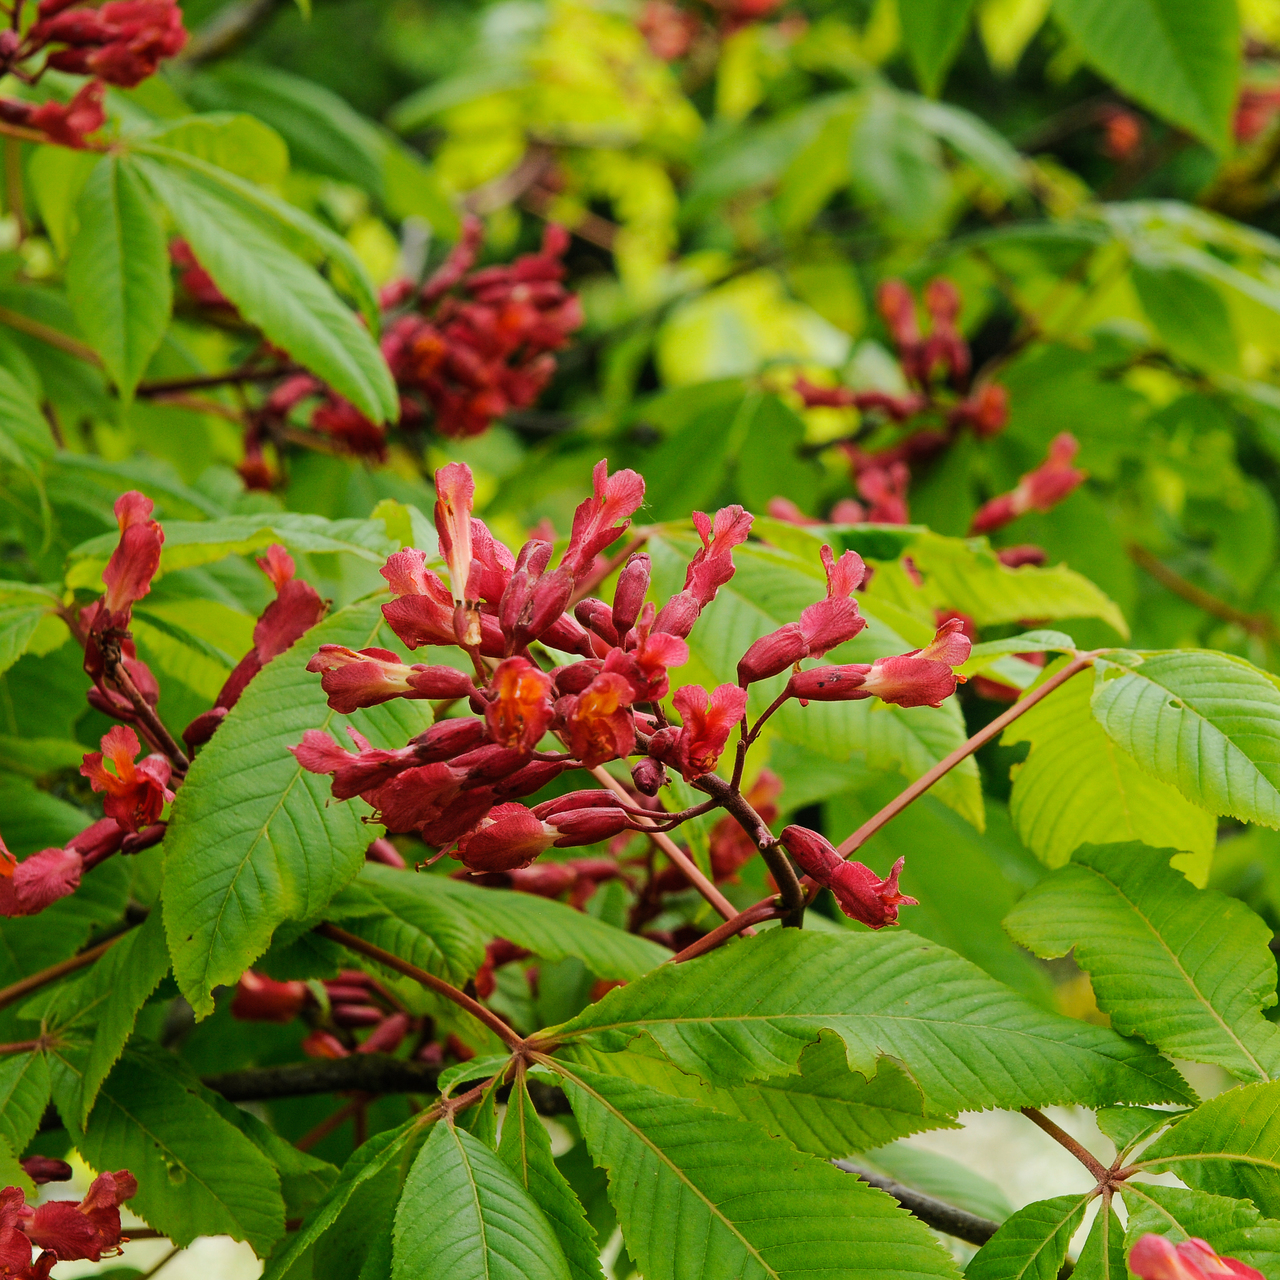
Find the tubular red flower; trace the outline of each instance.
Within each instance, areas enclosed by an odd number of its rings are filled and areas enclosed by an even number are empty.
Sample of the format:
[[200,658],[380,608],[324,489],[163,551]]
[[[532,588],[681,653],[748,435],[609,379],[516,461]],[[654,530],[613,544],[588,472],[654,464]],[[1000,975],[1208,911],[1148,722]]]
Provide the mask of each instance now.
[[381,648],[370,648],[358,651],[337,645],[323,645],[307,664],[308,672],[322,672],[322,688],[328,696],[328,705],[337,712],[349,714],[360,708],[371,707],[395,698],[415,700],[463,698],[476,693],[470,677],[450,666],[404,665],[395,653]]
[[624,758],[634,750],[635,724],[629,710],[632,700],[632,686],[625,677],[615,672],[600,672],[579,695],[564,700],[569,705],[556,708],[562,716],[570,749],[585,768],[592,768],[616,758]]
[[558,831],[537,817],[526,806],[516,803],[496,805],[474,830],[459,840],[457,855],[471,871],[506,871],[527,866],[555,841]]
[[905,462],[897,461],[886,467],[870,467],[860,472],[857,479],[858,492],[868,505],[865,516],[866,522],[888,524],[905,524],[909,522],[909,510],[906,498],[906,493],[910,480],[910,471]]
[[1238,1280],[1264,1280],[1262,1273],[1235,1259],[1220,1257],[1204,1239],[1190,1238],[1176,1245],[1165,1237],[1147,1233],[1137,1241],[1131,1250],[1128,1261],[1129,1270],[1141,1280],[1217,1280],[1222,1277]]
[[[384,617],[402,643],[412,650],[424,645],[456,645],[458,641],[454,622],[455,608],[453,596],[439,576],[425,567],[425,552],[410,548],[391,555],[381,571],[396,598],[381,607]],[[477,614],[481,635],[480,652],[486,656],[502,657],[505,652],[504,637],[495,617]]]
[[113,616],[125,614],[131,605],[149,593],[153,576],[158,568],[164,535],[160,525],[149,518],[153,508],[152,501],[138,491],[129,491],[116,500],[114,509],[120,530],[120,539],[103,573],[106,608]]
[[684,589],[671,598],[658,613],[654,623],[654,631],[683,638],[688,636],[702,609],[714,600],[719,588],[731,580],[735,571],[731,550],[746,540],[754,518],[740,506],[732,505],[718,511],[713,522],[703,512],[693,512],[693,523],[702,543],[687,569]]
[[745,712],[746,690],[726,683],[716,688],[709,696],[701,686],[684,686],[677,690],[673,698],[673,705],[682,718],[682,726],[671,742],[664,746],[663,762],[678,768],[687,782],[713,771],[732,731]]
[[630,517],[644,501],[644,480],[635,471],[623,470],[608,475],[607,460],[601,459],[593,470],[593,497],[583,501],[575,512],[568,547],[560,564],[577,578],[587,571],[598,554],[624,533],[630,524]]
[[60,1261],[79,1260],[99,1261],[104,1254],[118,1249],[121,1233],[119,1206],[137,1193],[137,1181],[128,1170],[97,1175],[80,1204],[67,1201],[49,1201],[36,1207],[23,1229],[33,1244],[55,1254]]
[[501,746],[517,748],[526,753],[533,751],[551,723],[553,712],[551,697],[552,679],[526,658],[512,657],[501,662],[493,673],[487,692],[493,696],[484,713],[490,739]]
[[[80,773],[89,779],[94,792],[105,792],[104,812],[129,831],[135,832],[157,821],[165,803],[173,801],[174,793],[167,788],[172,767],[164,756],[154,753],[135,765],[134,761],[141,748],[136,734],[126,726],[116,725],[101,740],[102,751],[85,754]],[[104,757],[111,762],[114,772],[105,768]]]
[[1059,433],[1051,443],[1046,461],[1034,470],[1022,476],[1014,490],[989,500],[974,516],[970,528],[971,535],[990,533],[1029,511],[1047,512],[1073,492],[1087,478],[1087,473],[1071,466],[1079,448],[1078,443],[1070,433]]
[[643,607],[651,576],[651,559],[647,553],[637,552],[630,556],[620,574],[615,592],[611,620],[615,633],[623,639],[638,620]]
[[105,85],[99,80],[93,80],[83,86],[67,104],[50,101],[34,109],[26,119],[30,126],[43,132],[52,142],[78,149],[85,147],[86,137],[102,127],[106,119],[104,104]]
[[820,833],[792,824],[781,832],[780,841],[806,873],[819,884],[832,890],[838,904],[846,916],[858,920],[874,929],[897,924],[898,907],[902,905],[918,905],[917,901],[901,893],[897,885],[905,859],[899,858],[886,878],[882,879],[863,864],[846,861]]
[[305,983],[300,981],[278,982],[248,969],[240,978],[230,1008],[231,1015],[238,1020],[271,1022],[283,1024],[292,1021],[302,1010],[309,998],[309,991]]
[[0,916],[15,917],[36,915],[54,902],[71,894],[78,888],[84,867],[84,860],[77,850],[69,848],[46,848],[29,856],[5,874],[7,863],[0,865]]
[[448,566],[455,610],[454,625],[457,642],[466,647],[477,647],[481,640],[479,617],[475,599],[468,596],[468,586],[472,563],[471,517],[475,488],[470,468],[462,463],[451,463],[435,472],[436,497],[435,522],[442,552]]

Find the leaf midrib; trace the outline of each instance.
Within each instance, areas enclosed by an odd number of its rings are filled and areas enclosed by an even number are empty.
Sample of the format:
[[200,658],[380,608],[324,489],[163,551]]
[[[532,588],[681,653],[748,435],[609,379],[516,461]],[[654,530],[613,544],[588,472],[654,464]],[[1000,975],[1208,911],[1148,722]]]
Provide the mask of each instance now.
[[490,1276],[488,1230],[480,1199],[479,1191],[474,1172],[464,1144],[459,1137],[451,1115],[446,1126],[451,1140],[456,1146],[472,1195],[472,1200],[477,1222],[485,1279],[489,1280]]

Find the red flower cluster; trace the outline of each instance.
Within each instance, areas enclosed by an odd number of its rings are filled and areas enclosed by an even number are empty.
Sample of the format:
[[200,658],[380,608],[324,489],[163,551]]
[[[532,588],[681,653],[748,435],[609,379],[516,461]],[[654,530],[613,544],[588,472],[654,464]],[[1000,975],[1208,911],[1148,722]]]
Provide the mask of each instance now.
[[1205,1240],[1198,1238],[1184,1240],[1176,1246],[1165,1237],[1148,1234],[1141,1237],[1132,1248],[1128,1261],[1129,1270],[1141,1280],[1261,1280],[1265,1280],[1261,1272],[1234,1259],[1220,1257]]
[[1073,492],[1086,479],[1087,473],[1071,466],[1080,446],[1073,436],[1065,432],[1058,435],[1051,443],[1046,461],[1034,470],[1022,476],[1014,490],[991,499],[981,507],[973,517],[970,528],[970,534],[986,534],[998,529],[1029,511],[1047,512]]
[[[458,243],[442,266],[418,289],[410,281],[397,281],[382,290],[383,326],[381,349],[400,392],[400,430],[418,430],[429,420],[446,437],[478,435],[506,413],[532,406],[555,372],[555,354],[584,320],[579,298],[565,289],[562,259],[569,243],[568,233],[553,224],[546,229],[541,250],[504,265],[472,270],[481,244],[482,224],[468,217]],[[307,426],[354,454],[385,460],[387,441],[386,430],[363,415],[356,407],[307,373],[286,378],[273,390],[250,425],[241,475],[250,487],[271,488],[272,478],[261,447],[266,439],[280,437],[290,414],[305,405]],[[175,242],[170,253],[184,270],[181,280],[192,299],[208,307],[227,306],[226,300],[182,242]]]
[[[132,89],[156,72],[161,60],[177,55],[188,41],[180,9],[173,0],[111,0],[97,8],[71,6],[75,0],[39,0],[36,20],[22,37],[17,34],[18,12],[14,14],[13,29],[0,33],[0,69],[33,84],[45,68],[94,77],[66,105],[53,100],[42,105],[11,99],[0,99],[0,119],[42,131],[50,141],[71,147],[84,147],[86,137],[105,124],[103,105],[105,83]],[[19,66],[53,46],[41,68],[34,73]]]
[[[137,1181],[130,1172],[123,1170],[101,1174],[94,1180],[82,1202],[49,1201],[32,1208],[27,1205],[20,1189],[9,1186],[0,1191],[0,1275],[15,1280],[46,1280],[53,1265],[61,1261],[85,1260],[94,1262],[118,1252],[121,1239],[120,1205],[137,1193]],[[32,1247],[43,1250],[33,1264]]]

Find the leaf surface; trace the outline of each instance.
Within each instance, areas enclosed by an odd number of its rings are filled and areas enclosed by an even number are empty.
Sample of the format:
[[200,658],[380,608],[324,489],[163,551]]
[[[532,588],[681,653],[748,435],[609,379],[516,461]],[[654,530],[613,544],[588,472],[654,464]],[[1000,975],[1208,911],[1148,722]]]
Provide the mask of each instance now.
[[1034,1202],[1015,1212],[971,1260],[965,1271],[966,1280],[1055,1280],[1063,1264],[1072,1235],[1079,1226],[1090,1196],[1075,1194]]
[[1130,1246],[1142,1235],[1149,1232],[1165,1236],[1176,1242],[1192,1237],[1204,1238],[1221,1256],[1234,1258],[1262,1271],[1264,1275],[1273,1275],[1280,1266],[1280,1221],[1265,1217],[1249,1202],[1181,1187],[1172,1187],[1129,1181],[1121,1192],[1129,1213],[1127,1241]]

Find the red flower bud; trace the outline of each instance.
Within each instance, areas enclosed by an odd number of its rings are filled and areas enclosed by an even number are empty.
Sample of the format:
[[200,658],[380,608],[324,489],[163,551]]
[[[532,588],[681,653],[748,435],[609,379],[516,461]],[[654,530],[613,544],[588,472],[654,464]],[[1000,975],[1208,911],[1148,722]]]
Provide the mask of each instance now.
[[863,688],[866,677],[871,672],[871,664],[846,664],[813,668],[794,673],[788,683],[787,690],[790,695],[804,701],[839,701],[860,700],[871,696],[870,691]]
[[1046,513],[1083,483],[1087,473],[1071,466],[1079,447],[1074,437],[1064,431],[1052,441],[1046,461],[1034,470],[1022,476],[1014,490],[990,500],[974,515],[970,528],[970,534],[990,533],[1030,510]]
[[1001,564],[1008,568],[1018,568],[1029,565],[1034,566],[1040,566],[1046,563],[1047,556],[1044,549],[1034,544],[1021,544],[1002,549],[997,552],[997,558]]
[[611,607],[602,600],[591,598],[585,598],[574,607],[574,616],[582,625],[602,638],[611,646],[619,643],[620,637],[613,624]]
[[370,843],[366,851],[366,861],[373,862],[399,869],[405,869],[407,865],[406,861],[396,848],[393,843],[384,837],[379,837]]
[[887,878],[881,879],[863,864],[847,862],[824,837],[807,828],[792,824],[783,830],[779,839],[806,873],[819,884],[831,889],[843,913],[875,929],[896,924],[899,905],[918,905],[916,900],[899,893],[898,880],[905,860],[900,857]]
[[153,509],[152,501],[137,491],[129,491],[117,499],[114,508],[120,530],[120,539],[103,573],[106,609],[113,615],[121,614],[150,591],[151,580],[158,568],[164,536],[160,525],[149,517]]
[[349,1049],[330,1032],[316,1027],[301,1043],[300,1047],[305,1056],[321,1059],[340,1059],[349,1056]]
[[309,990],[302,981],[278,982],[248,969],[240,978],[230,1009],[232,1016],[238,1020],[287,1023],[297,1017],[309,999]]
[[459,841],[457,855],[471,871],[505,871],[528,865],[556,840],[558,832],[517,802],[495,806],[475,829]]
[[331,708],[346,715],[362,707],[371,707],[398,697],[410,699],[439,699],[467,697],[476,692],[473,683],[466,674],[451,667],[402,664],[393,652],[378,647],[356,651],[337,645],[323,645],[307,664],[308,672],[323,672],[321,684]]
[[743,686],[774,676],[803,659],[809,652],[800,622],[791,622],[754,642],[739,661],[737,668],[738,683]]
[[381,1053],[390,1054],[395,1052],[411,1028],[411,1020],[406,1014],[397,1012],[385,1017],[381,1023],[357,1048],[357,1052],[363,1054]]
[[385,1016],[383,1010],[375,1006],[366,1004],[334,1004],[331,1009],[333,1024],[341,1028],[350,1030],[378,1026]]
[[630,556],[620,574],[615,593],[611,619],[615,633],[622,638],[634,626],[639,615],[649,586],[651,574],[651,560],[647,553],[639,552]]
[[68,1163],[60,1159],[39,1155],[25,1157],[21,1162],[24,1171],[36,1185],[43,1185],[53,1182],[69,1181],[73,1176],[73,1170]]
[[1264,1280],[1262,1273],[1238,1260],[1219,1257],[1206,1240],[1192,1237],[1176,1245],[1165,1237],[1147,1233],[1135,1243],[1129,1255],[1128,1269],[1141,1280],[1259,1280]]
[[657,795],[666,780],[665,769],[659,761],[644,756],[633,765],[631,771],[633,783],[641,794],[651,797]]

